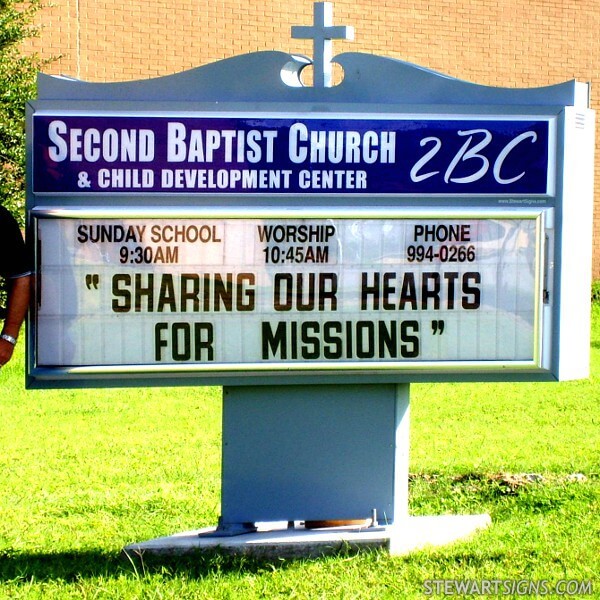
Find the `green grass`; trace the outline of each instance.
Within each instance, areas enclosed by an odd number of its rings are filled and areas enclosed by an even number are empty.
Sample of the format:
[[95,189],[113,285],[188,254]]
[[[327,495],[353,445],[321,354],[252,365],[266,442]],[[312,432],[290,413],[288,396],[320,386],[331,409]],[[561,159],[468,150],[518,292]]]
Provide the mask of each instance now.
[[[594,305],[591,379],[555,384],[444,384],[411,386],[411,510],[412,514],[491,513],[493,526],[467,541],[405,557],[390,557],[384,552],[371,551],[312,560],[265,561],[216,555],[133,565],[119,555],[122,547],[128,543],[216,523],[219,512],[220,458],[220,392],[218,388],[57,391],[23,391],[22,353],[0,373],[2,391],[0,409],[0,598],[345,598],[424,598],[424,581],[432,579],[470,579],[593,580],[595,598],[600,595],[600,305]],[[520,474],[540,474],[533,483]]]

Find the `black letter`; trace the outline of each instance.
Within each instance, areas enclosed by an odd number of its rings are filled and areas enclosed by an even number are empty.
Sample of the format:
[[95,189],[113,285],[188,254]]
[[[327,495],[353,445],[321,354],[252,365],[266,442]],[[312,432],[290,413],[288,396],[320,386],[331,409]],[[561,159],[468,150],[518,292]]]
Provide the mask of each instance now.
[[[196,274],[181,274],[181,288],[180,292],[181,294],[181,312],[187,312],[187,302],[192,300],[193,304],[192,312],[198,312],[199,310],[200,277]],[[193,285],[191,290],[187,289],[187,281],[191,281]]]
[[343,326],[341,322],[337,321],[328,321],[324,323],[323,331],[324,343],[324,357],[328,359],[338,359],[342,358],[342,351],[343,349],[341,335]]
[[478,309],[480,306],[481,296],[481,292],[479,288],[470,286],[468,281],[471,280],[475,284],[481,284],[481,276],[479,272],[468,272],[463,275],[462,286],[462,290],[464,294],[470,294],[473,296],[473,300],[469,301],[466,295],[462,297],[462,307],[465,309]]
[[124,299],[124,304],[120,304],[117,300],[113,299],[112,306],[113,312],[129,312],[131,309],[131,291],[119,289],[119,284],[122,283],[126,286],[131,286],[131,276],[126,274],[118,274],[113,276],[112,283],[112,292],[114,297],[119,298],[119,297]]
[[[276,311],[290,311],[292,308],[292,301],[293,279],[292,274],[288,273],[277,273],[274,277],[274,293],[273,304]],[[284,302],[281,302],[281,280],[288,286],[285,289],[286,294]]]
[[168,330],[168,323],[157,323],[155,326],[155,361],[162,361],[162,348],[167,346],[167,342],[162,337],[162,332]]
[[[433,272],[424,272],[422,275],[422,297],[421,302],[422,310],[428,310],[428,300],[432,299],[434,302],[433,308],[438,311],[440,307],[440,277],[439,273]],[[428,280],[434,281],[434,289],[429,289]]]
[[87,229],[87,225],[79,225],[77,230],[79,235],[78,234],[77,241],[80,243],[84,243],[88,240]]
[[278,322],[274,336],[269,322],[262,322],[262,356],[263,360],[267,360],[269,357],[269,349],[275,357],[279,351],[282,359],[287,359],[287,347],[286,322]]
[[[189,324],[184,322],[180,322],[178,323],[174,323],[172,327],[172,344],[173,348],[172,355],[175,361],[186,361],[191,359],[191,329]],[[179,351],[180,343],[180,337],[179,335],[180,331],[183,335],[183,351]]]
[[[195,361],[202,361],[202,351],[204,348],[207,352],[207,361],[214,361],[214,353],[213,344],[214,338],[213,325],[210,323],[194,323]],[[202,333],[206,331],[206,340],[202,340]]]
[[378,349],[378,356],[380,359],[386,357],[386,350],[390,358],[397,358],[398,354],[397,324],[396,321],[389,321],[389,330],[385,321],[378,321],[378,340],[379,344]]
[[447,305],[448,310],[454,309],[455,293],[455,282],[458,277],[459,273],[455,272],[444,273],[444,278],[448,282]]
[[213,310],[216,312],[220,311],[221,304],[223,305],[226,311],[232,311],[232,306],[233,291],[232,276],[231,272],[226,274],[226,282],[224,282],[221,274],[217,273],[216,272],[214,280],[214,293]]
[[307,344],[311,344],[313,349],[311,350],[305,345],[302,348],[302,357],[307,360],[319,358],[320,342],[319,337],[315,335],[310,335],[311,330],[318,335],[319,331],[319,322],[315,321],[308,321],[301,324],[301,339],[303,344]]
[[[237,292],[236,307],[239,312],[252,311],[255,309],[255,290],[252,288],[245,290],[245,283],[252,287],[255,283],[255,275],[252,273],[239,273],[236,278]],[[243,302],[246,297],[247,301]]]
[[154,288],[153,290],[154,274],[148,274],[148,287],[142,287],[142,274],[135,274],[135,312],[142,312],[142,297],[147,296],[147,312],[153,312]]
[[[418,335],[409,335],[409,329],[418,334],[419,329],[419,325],[418,321],[410,320],[412,321],[403,321],[401,324],[401,337],[402,341],[407,343],[401,346],[401,354],[403,358],[414,358],[418,357],[420,351],[419,346],[419,339]],[[412,348],[408,345],[412,343]]]
[[[358,358],[373,358],[375,354],[374,323],[370,321],[358,321],[356,324],[356,353]],[[365,340],[367,343],[367,347],[365,348]]]
[[374,281],[373,286],[368,286],[368,273],[362,272],[361,299],[361,310],[367,310],[367,299],[368,295],[373,295],[373,309],[378,311],[379,307],[380,283],[380,273],[374,273]]
[[172,274],[167,273],[162,276],[157,307],[157,312],[163,312],[166,305],[172,313],[177,311],[177,306]]
[[[325,302],[327,299],[330,303],[330,311],[337,311],[337,273],[323,273],[319,275],[319,310],[321,311],[325,310]],[[326,290],[326,282],[331,282],[331,290]]]
[[410,272],[404,274],[399,305],[399,310],[404,310],[405,304],[409,303],[412,310],[417,310],[417,294],[414,273]]

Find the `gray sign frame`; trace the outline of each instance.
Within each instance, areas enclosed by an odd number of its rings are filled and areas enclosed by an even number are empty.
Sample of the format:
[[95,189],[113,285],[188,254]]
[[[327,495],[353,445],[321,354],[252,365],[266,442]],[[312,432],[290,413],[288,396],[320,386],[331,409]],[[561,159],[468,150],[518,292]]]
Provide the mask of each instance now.
[[[342,54],[334,60],[343,68],[344,80],[334,87],[308,87],[301,84],[301,72],[308,62],[305,58],[279,52],[262,52],[236,57],[155,80],[100,85],[40,74],[37,100],[27,104],[28,146],[28,183],[27,206],[31,239],[35,237],[33,216],[61,211],[86,212],[116,207],[160,213],[190,207],[196,210],[231,211],[250,216],[261,210],[296,212],[302,210],[326,210],[333,214],[364,210],[366,204],[369,212],[403,210],[443,211],[467,210],[484,214],[499,214],[534,209],[543,212],[545,224],[543,282],[539,308],[543,321],[542,369],[506,369],[496,372],[459,369],[455,372],[335,372],[271,373],[259,372],[199,374],[146,373],[116,369],[112,372],[91,371],[79,374],[37,364],[35,348],[38,344],[35,311],[28,324],[28,387],[72,387],[225,384],[230,385],[324,383],[372,383],[422,381],[508,380],[543,381],[586,377],[589,361],[589,284],[590,278],[594,116],[588,105],[588,86],[574,81],[537,89],[492,88],[456,80],[398,60],[357,53]],[[535,118],[552,120],[556,134],[551,146],[553,170],[549,194],[523,195],[478,194],[465,197],[459,195],[345,194],[218,194],[74,194],[36,193],[33,186],[34,116],[42,114],[117,114],[125,112],[142,115],[163,114],[285,114],[310,116],[315,114],[392,115],[445,115],[458,118]]]

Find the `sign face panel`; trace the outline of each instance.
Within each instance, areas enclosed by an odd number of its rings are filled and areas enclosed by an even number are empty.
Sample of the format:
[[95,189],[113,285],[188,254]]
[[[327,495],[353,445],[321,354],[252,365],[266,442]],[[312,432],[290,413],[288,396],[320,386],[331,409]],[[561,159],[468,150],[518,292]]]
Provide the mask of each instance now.
[[259,370],[426,370],[434,372],[462,369],[534,368],[540,364],[540,287],[543,234],[543,212],[525,211],[490,214],[383,211],[372,218],[346,213],[327,217],[307,213],[296,218],[270,214],[264,218],[220,217],[199,211],[149,217],[131,211],[105,217],[65,209],[57,216],[56,211],[34,212],[38,252],[37,366],[76,369],[99,366],[110,369],[129,365],[149,371],[186,371],[213,372]]
[[228,194],[290,194],[499,195],[552,195],[554,167],[554,122],[548,118],[473,116],[466,117],[393,115],[379,117],[357,114],[335,117],[329,115],[267,116],[263,115],[212,115],[188,113],[163,115],[43,113],[33,115],[33,191],[37,194]]
[[594,113],[589,110],[589,86],[572,81],[536,89],[495,88],[461,81],[394,59],[350,52],[336,57],[345,74],[339,85],[305,85],[300,76],[307,60],[283,52],[257,52],[154,80],[95,84],[40,74],[37,99],[27,105],[27,235],[35,250],[36,290],[28,327],[27,386],[32,387],[199,385],[375,384],[420,381],[510,380],[541,381],[586,377],[589,357],[589,312],[586,307],[592,251]]

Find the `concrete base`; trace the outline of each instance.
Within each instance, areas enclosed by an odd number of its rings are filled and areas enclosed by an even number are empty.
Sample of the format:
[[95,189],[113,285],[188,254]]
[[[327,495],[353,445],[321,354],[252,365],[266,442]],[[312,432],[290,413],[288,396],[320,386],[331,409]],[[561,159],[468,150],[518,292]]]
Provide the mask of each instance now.
[[181,533],[144,542],[131,544],[124,548],[124,552],[132,559],[142,556],[175,556],[203,552],[218,551],[223,553],[273,558],[307,558],[333,554],[345,549],[355,550],[363,548],[385,548],[393,555],[401,555],[430,546],[439,546],[463,539],[480,529],[486,528],[492,522],[488,514],[476,515],[459,515],[410,517],[393,526],[369,527],[362,526],[326,528],[307,530],[300,526],[287,529],[287,523],[258,523],[258,531],[233,537],[210,536],[216,528],[208,528]]

